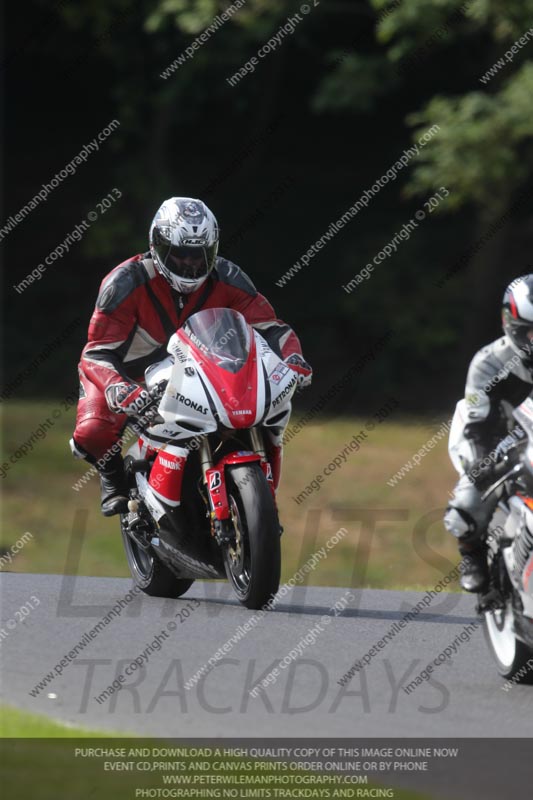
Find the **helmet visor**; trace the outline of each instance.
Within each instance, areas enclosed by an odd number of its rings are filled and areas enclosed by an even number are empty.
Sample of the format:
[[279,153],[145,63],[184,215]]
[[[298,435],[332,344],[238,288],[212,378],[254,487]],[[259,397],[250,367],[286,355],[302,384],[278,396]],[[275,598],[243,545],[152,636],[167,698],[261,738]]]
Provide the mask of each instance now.
[[154,245],[156,254],[161,263],[171,272],[178,277],[183,279],[196,280],[207,276],[213,267],[217,249],[216,245],[208,246],[177,246],[162,242]]
[[506,309],[503,315],[503,321],[504,329],[507,334],[519,348],[524,350],[527,354],[531,354],[533,350],[533,323],[526,321],[519,321],[514,318],[510,312]]

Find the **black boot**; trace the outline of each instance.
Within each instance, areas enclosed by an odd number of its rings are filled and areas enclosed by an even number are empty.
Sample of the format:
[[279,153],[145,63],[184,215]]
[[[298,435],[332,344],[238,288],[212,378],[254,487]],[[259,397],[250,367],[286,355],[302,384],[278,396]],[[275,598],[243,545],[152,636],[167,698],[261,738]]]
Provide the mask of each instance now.
[[104,468],[99,470],[101,486],[101,511],[104,516],[110,516],[128,512],[128,492],[122,456],[119,453],[107,462]]
[[461,573],[460,584],[465,591],[473,593],[479,593],[487,587],[489,577],[487,561],[486,550],[484,546],[479,544],[473,545],[466,545],[460,544],[459,548],[462,558],[460,567]]

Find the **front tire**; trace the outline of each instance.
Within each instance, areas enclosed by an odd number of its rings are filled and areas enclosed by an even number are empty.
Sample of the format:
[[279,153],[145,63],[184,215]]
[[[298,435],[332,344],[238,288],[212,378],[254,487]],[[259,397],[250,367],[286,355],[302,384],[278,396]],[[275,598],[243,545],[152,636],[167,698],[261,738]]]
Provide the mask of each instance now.
[[120,515],[121,531],[128,564],[134,583],[145,593],[151,596],[171,598],[177,598],[183,595],[195,581],[191,579],[178,579],[166,565],[161,562],[151,548],[144,550],[127,532],[124,524],[130,515]]
[[281,566],[280,529],[278,516],[272,493],[260,465],[256,461],[242,466],[232,467],[227,470],[227,489],[233,532],[232,543],[224,548],[224,563],[227,576],[240,602],[247,608],[256,610],[264,607],[276,593],[279,587]]
[[[483,617],[483,628],[487,643],[496,662],[499,674],[506,679],[519,678],[517,682],[521,682],[519,673],[533,655],[533,651],[517,638],[514,632],[514,617],[511,597],[508,597],[505,608],[492,611],[485,611]],[[525,682],[530,682],[532,678],[531,670],[527,670],[523,677]]]

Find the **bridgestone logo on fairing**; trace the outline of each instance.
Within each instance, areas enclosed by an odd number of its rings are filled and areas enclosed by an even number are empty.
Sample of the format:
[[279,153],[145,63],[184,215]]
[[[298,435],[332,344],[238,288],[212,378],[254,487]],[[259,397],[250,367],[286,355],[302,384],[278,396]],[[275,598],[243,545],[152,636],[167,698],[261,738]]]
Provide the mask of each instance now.
[[191,400],[190,398],[186,397],[179,393],[177,393],[176,396],[177,400],[187,407],[190,407],[199,412],[207,416],[207,408]]

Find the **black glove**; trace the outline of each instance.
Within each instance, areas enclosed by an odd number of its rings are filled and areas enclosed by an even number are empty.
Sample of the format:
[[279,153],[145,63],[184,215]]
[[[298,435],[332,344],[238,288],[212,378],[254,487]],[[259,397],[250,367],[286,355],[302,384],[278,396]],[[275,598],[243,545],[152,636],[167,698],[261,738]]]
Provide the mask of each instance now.
[[494,450],[491,454],[475,462],[466,474],[471,483],[480,491],[483,491],[489,487],[495,480],[495,469],[496,463],[494,460]]
[[520,425],[516,425],[510,433],[489,453],[475,462],[467,473],[469,479],[477,489],[483,491],[520,461],[521,450],[527,442],[527,435]]
[[124,382],[109,385],[105,391],[105,395],[108,406],[113,413],[124,414],[131,416],[137,416],[147,407],[151,400],[148,391],[137,383],[122,381]]

